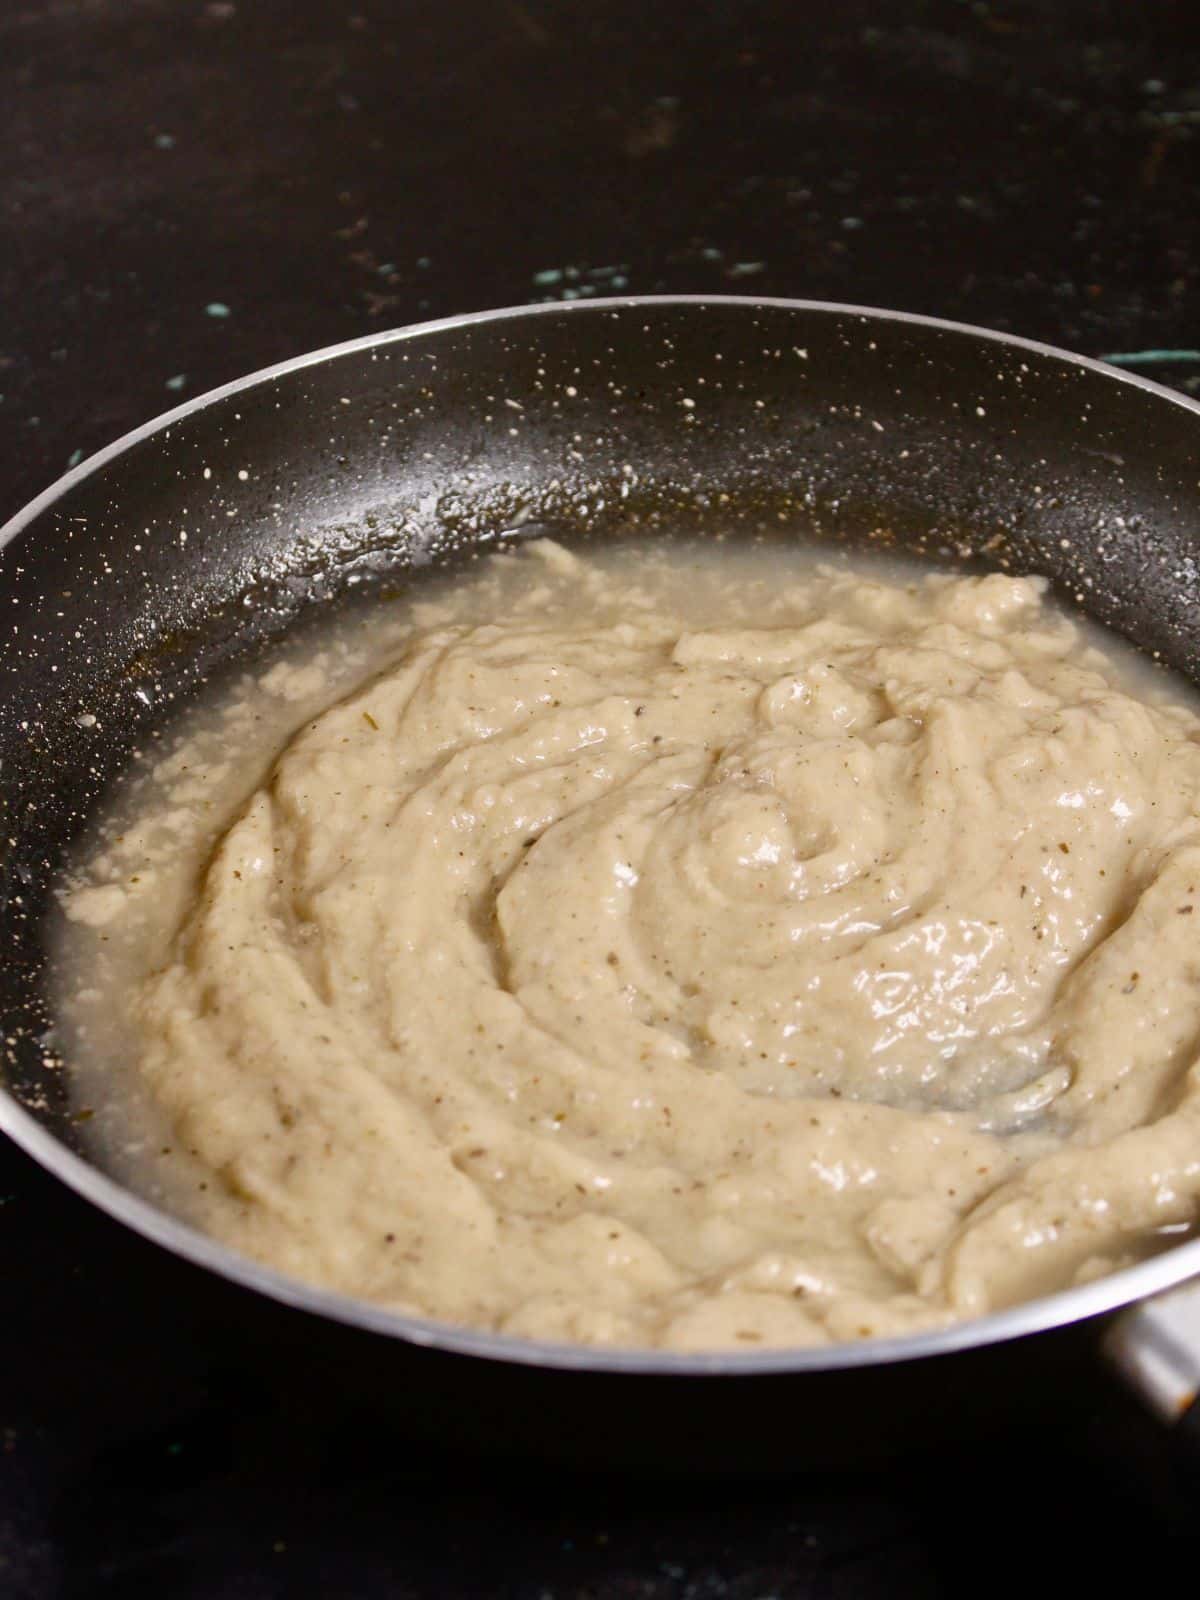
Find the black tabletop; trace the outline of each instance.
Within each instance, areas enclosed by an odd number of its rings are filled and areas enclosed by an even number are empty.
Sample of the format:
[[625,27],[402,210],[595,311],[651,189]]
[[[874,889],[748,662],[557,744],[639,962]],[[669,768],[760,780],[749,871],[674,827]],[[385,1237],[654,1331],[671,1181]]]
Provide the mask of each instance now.
[[[1188,391],[1200,390],[1200,11],[1191,0],[778,0],[6,0],[0,11],[0,521],[80,457],[183,398],[300,351],[401,323],[489,306],[625,292],[730,292],[827,298],[953,316],[1111,357]],[[1050,1557],[1093,1575],[1131,1557],[1150,1578],[1168,1541],[1191,1534],[1188,1499],[1156,1426],[1102,1384],[1083,1420],[937,1454],[921,1451],[883,1468],[762,1483],[586,1478],[429,1451],[362,1410],[295,1394],[240,1356],[210,1283],[91,1211],[7,1145],[0,1159],[0,1597],[140,1594],[205,1597],[497,1595],[519,1600],[696,1600],[985,1593],[1037,1582]]]

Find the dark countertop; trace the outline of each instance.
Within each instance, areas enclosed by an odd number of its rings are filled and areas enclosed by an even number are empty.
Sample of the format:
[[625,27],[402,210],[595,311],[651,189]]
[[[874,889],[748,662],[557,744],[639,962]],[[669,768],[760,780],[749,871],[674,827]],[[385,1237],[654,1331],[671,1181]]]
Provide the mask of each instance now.
[[[1120,354],[1163,381],[1200,391],[1200,11],[1188,0],[881,0],[840,4],[591,0],[11,0],[0,12],[0,429],[0,521],[79,458],[181,399],[299,351],[413,320],[502,304],[630,290],[798,295],[891,306],[1002,327],[1094,354]],[[1150,1579],[1168,1541],[1191,1535],[1187,1498],[1156,1428],[1102,1386],[1082,1422],[857,1474],[705,1487],[569,1478],[429,1454],[370,1418],[248,1377],[199,1272],[162,1269],[159,1253],[84,1206],[8,1146],[0,1153],[0,1595],[11,1600],[59,1595],[508,1597],[512,1600],[752,1600],[996,1592],[1069,1560],[1074,1580],[1132,1561]]]

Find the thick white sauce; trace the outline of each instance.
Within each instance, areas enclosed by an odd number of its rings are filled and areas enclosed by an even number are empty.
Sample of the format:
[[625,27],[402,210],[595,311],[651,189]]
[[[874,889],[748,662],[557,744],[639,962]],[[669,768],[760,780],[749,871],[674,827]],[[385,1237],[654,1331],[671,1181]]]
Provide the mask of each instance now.
[[63,1036],[111,1159],[230,1244],[299,1277],[400,1308],[531,1337],[681,1348],[802,1344],[903,1332],[985,1312],[1114,1269],[1195,1222],[1200,1206],[1200,721],[1046,605],[1037,579],[934,576],[769,550],[628,549],[585,561],[546,541],[485,563],[473,579],[277,664],[188,729],[114,814],[64,901]]

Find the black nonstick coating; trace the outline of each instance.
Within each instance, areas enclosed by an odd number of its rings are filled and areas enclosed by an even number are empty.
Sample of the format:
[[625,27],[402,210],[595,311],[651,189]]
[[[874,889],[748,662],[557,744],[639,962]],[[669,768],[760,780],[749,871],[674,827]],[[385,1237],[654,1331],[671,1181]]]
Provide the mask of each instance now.
[[[1199,677],[1200,416],[1195,405],[1136,379],[1048,350],[946,324],[840,307],[728,300],[561,305],[427,326],[327,352],[201,400],[86,463],[13,522],[0,562],[0,1008],[4,1085],[65,1146],[83,1149],[47,1032],[42,935],[53,874],[108,783],[201,684],[304,619],[376,587],[392,593],[494,541],[545,529],[577,542],[738,533],[880,545],[948,561],[1047,573],[1063,595],[1185,673]],[[249,1337],[305,1343],[321,1365],[402,1395],[408,1420],[564,1450],[563,1404],[569,1405],[589,1459],[669,1456],[792,1461],[932,1428],[953,1391],[963,1420],[997,1409],[986,1391],[1042,1395],[1075,1359],[1077,1328],[899,1365],[753,1379],[552,1373],[422,1350],[290,1312],[230,1285],[231,1314],[245,1318]],[[778,1408],[795,1406],[806,1425],[780,1430]],[[403,1362],[420,1362],[419,1382],[395,1382]]]

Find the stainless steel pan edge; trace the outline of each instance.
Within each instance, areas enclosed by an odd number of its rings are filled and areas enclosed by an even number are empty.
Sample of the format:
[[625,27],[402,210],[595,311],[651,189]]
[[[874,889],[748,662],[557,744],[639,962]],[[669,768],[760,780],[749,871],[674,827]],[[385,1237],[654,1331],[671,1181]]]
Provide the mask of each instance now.
[[[121,1187],[54,1137],[6,1089],[0,1088],[0,1128],[40,1164],[93,1204],[146,1238],[211,1272],[289,1307],[417,1346],[540,1369],[687,1378],[818,1374],[911,1363],[1012,1341],[1102,1317],[1139,1302],[1135,1310],[1108,1330],[1109,1346],[1138,1385],[1155,1394],[1169,1388],[1175,1413],[1200,1376],[1193,1307],[1200,1302],[1200,1289],[1187,1281],[1200,1278],[1200,1239],[1106,1278],[940,1332],[821,1349],[697,1354],[578,1347],[535,1343],[404,1316],[299,1283],[232,1253]],[[896,325],[954,334],[1103,377],[1106,383],[1141,390],[1194,418],[1200,457],[1200,404],[1128,372],[1033,341],[937,319],[860,307],[787,300],[746,301],[736,297],[647,297],[494,311],[401,329],[302,355],[199,397],[125,436],[69,472],[0,529],[0,550],[75,489],[136,446],[187,422],[190,417],[277,379],[360,352],[490,324],[533,326],[620,312],[744,306],[800,314],[858,319],[866,326]],[[1166,1348],[1174,1352],[1173,1377],[1167,1382],[1157,1353]]]
[[[1132,1305],[1146,1318],[1173,1303],[1173,1295],[1199,1298],[1200,1239],[1100,1280],[931,1333],[806,1349],[704,1354],[555,1344],[521,1339],[408,1316],[303,1283],[238,1254],[139,1198],[59,1143],[5,1091],[0,1091],[0,1129],[52,1174],[121,1223],[197,1265],[280,1302],[339,1322],[420,1345],[508,1362],[570,1370],[690,1376],[712,1374],[747,1376],[844,1370],[922,1359],[1016,1339],[1099,1317]],[[1137,1348],[1156,1336],[1144,1321]],[[1133,1370],[1132,1354],[1123,1363]]]

